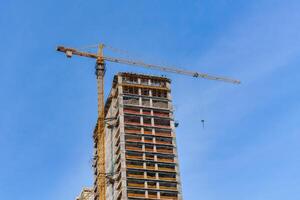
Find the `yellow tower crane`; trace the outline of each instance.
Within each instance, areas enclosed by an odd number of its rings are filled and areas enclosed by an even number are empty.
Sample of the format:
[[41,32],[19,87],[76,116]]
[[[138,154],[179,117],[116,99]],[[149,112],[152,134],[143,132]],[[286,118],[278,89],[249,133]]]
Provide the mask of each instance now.
[[189,71],[167,66],[162,66],[153,64],[149,64],[141,61],[130,60],[119,58],[104,56],[103,50],[106,45],[102,44],[98,44],[98,53],[93,53],[80,51],[74,48],[70,48],[62,46],[58,46],[56,50],[65,53],[68,58],[70,58],[74,55],[86,57],[96,59],[96,73],[98,93],[98,110],[97,131],[94,135],[94,139],[97,147],[96,152],[96,176],[95,185],[97,193],[95,196],[95,200],[106,200],[106,182],[107,174],[105,168],[105,135],[104,130],[105,126],[104,105],[104,83],[105,65],[105,61],[113,62],[123,64],[142,67],[150,69],[158,70],[166,72],[174,73],[191,76],[197,78],[202,78],[206,79],[226,82],[236,84],[240,84],[240,80],[235,80],[230,78],[215,76],[204,73]]

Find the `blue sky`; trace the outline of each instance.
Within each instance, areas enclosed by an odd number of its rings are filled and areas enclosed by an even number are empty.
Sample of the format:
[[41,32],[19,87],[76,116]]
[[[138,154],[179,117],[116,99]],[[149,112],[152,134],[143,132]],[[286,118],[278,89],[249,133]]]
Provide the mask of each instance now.
[[[239,86],[169,74],[173,81],[172,85],[176,119],[181,123],[177,131],[177,138],[184,197],[188,200],[280,200],[284,199],[295,200],[300,199],[300,151],[299,147],[300,135],[299,131],[300,117],[300,33],[300,2],[296,0],[268,0],[236,1],[232,0],[172,1],[168,0],[136,1],[132,0],[120,1],[47,0],[43,1],[33,0],[27,1],[14,0],[1,2],[0,11],[0,53],[1,57],[0,90],[0,199],[29,200],[73,200],[84,186],[92,186],[92,140],[91,136],[97,116],[96,103],[96,88],[93,59],[74,58],[69,60],[54,50],[60,44],[78,47],[104,42],[114,47],[127,50],[136,58],[159,64],[167,63],[189,69],[238,78],[243,82]],[[106,92],[110,88],[113,75],[119,71],[133,71],[160,75],[163,73],[108,63],[106,78]],[[201,119],[205,119],[205,128],[201,127]]]

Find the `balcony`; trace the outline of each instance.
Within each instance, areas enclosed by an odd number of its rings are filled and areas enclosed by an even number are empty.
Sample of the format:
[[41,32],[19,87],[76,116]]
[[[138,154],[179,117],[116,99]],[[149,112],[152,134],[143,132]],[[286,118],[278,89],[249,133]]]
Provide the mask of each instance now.
[[159,80],[155,79],[151,79],[151,86],[164,87],[166,87],[166,81]]
[[127,183],[128,187],[142,188],[145,188],[145,184],[144,183],[130,182],[128,180],[128,185]]
[[176,197],[164,195],[161,194],[160,197],[161,200],[178,200],[178,197]]
[[172,137],[172,136],[171,132],[161,132],[155,131],[155,135],[158,136],[168,137]]
[[159,177],[159,180],[172,181],[176,181],[176,178],[172,177]]
[[138,84],[138,78],[136,77],[129,76],[126,76],[122,77],[122,83],[134,84]]
[[136,151],[142,151],[142,146],[128,146],[128,144],[125,148],[125,149],[131,151],[129,150]]
[[129,108],[125,108],[123,109],[124,113],[133,114],[140,114],[140,110],[138,109]]
[[160,162],[173,163],[174,163],[174,159],[172,158],[157,158],[157,161]]
[[145,192],[141,193],[138,191],[129,191],[127,192],[128,196],[128,197],[135,198],[145,198]]
[[147,188],[152,189],[157,189],[157,187],[156,182],[148,182],[147,184]]
[[161,171],[174,172],[175,172],[175,168],[165,167],[158,166],[158,170]]
[[156,144],[170,145],[174,144],[172,143],[172,139],[171,141],[169,140],[170,141],[166,140],[160,140],[156,139]]
[[144,109],[143,109],[142,113],[144,114],[142,115],[151,115],[151,110],[146,109],[148,110]]
[[142,101],[142,106],[149,107],[150,105],[150,99],[147,99],[143,98]]
[[156,169],[155,166],[148,166],[147,164],[146,169],[151,170],[155,170]]
[[125,115],[124,118],[124,122],[125,124],[134,125],[140,125],[140,118],[139,116]]
[[173,149],[164,149],[160,148],[158,149],[157,147],[157,151],[158,153],[162,153],[173,154],[173,152],[174,154]]
[[161,101],[153,100],[153,107],[158,108],[164,109],[168,109],[168,102],[166,101]]
[[145,151],[148,152],[154,152],[154,149],[152,148],[147,148],[146,146]]
[[152,155],[146,155],[146,160],[150,160],[154,161],[154,156]]
[[138,156],[130,155],[126,155],[126,159],[140,160],[144,159],[143,158],[143,156]]
[[152,135],[152,131],[146,130],[148,131],[144,130],[144,134],[148,135]]
[[135,134],[140,134],[141,133],[141,129],[127,128],[125,128],[125,133],[132,134],[130,133]]
[[141,84],[144,85],[149,85],[149,79],[142,78],[141,80]]
[[169,112],[164,112],[154,111],[153,114],[154,116],[163,117],[170,117],[170,116]]
[[130,98],[130,97],[125,98],[124,96],[123,103],[123,104],[128,105],[132,105],[139,106],[139,99],[137,98],[132,98],[134,97]]
[[[139,88],[135,87],[124,86],[123,89],[123,94],[136,95],[138,95],[138,89]],[[133,82],[129,83],[132,84],[133,84]]]
[[145,137],[144,142],[147,143],[153,143],[153,139],[146,139]]
[[161,199],[176,200],[178,199],[178,195],[177,192],[161,192],[160,195]]
[[148,127],[153,125],[150,123],[145,123],[144,121],[143,126],[148,126]]
[[148,198],[158,199],[157,198],[157,194],[149,194],[148,192]]
[[127,164],[127,168],[139,169],[143,169],[144,168],[143,165],[137,165],[131,164]]
[[135,178],[140,179],[144,179],[144,175],[135,174],[129,173],[127,175],[128,178]]
[[160,184],[159,189],[164,190],[166,190],[177,191],[177,187],[175,186],[171,186],[161,185]]
[[147,175],[147,179],[154,180],[157,178],[155,176],[151,176]]
[[140,122],[134,121],[125,121],[125,124],[130,125],[134,125],[138,126],[141,125]]
[[142,142],[142,136],[136,135],[126,135],[125,138],[126,142]]
[[126,142],[142,142],[142,140],[137,138],[126,138]]

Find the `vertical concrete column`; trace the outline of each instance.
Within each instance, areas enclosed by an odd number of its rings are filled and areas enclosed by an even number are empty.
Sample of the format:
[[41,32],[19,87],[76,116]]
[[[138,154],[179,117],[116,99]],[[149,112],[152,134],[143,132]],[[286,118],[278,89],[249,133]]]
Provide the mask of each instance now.
[[121,85],[122,81],[122,77],[120,76],[118,76],[118,93],[119,91],[118,97],[122,97],[120,98],[119,99],[119,121],[120,139],[120,146],[121,152],[120,150],[121,158],[121,179],[122,185],[121,190],[123,195],[122,196],[122,200],[127,200],[127,190],[126,171],[126,167],[125,148],[125,132],[124,121],[123,102],[123,97],[122,99],[123,90]]
[[144,125],[144,123],[143,116],[140,116],[140,125]]
[[146,169],[147,168],[146,163],[147,162],[143,162],[143,168]]
[[142,138],[142,142],[145,142],[145,139],[143,135]]
[[150,98],[149,107],[153,108],[153,102],[152,98]]
[[173,109],[171,101],[172,101],[172,97],[170,91],[171,91],[171,87],[169,82],[166,82],[166,88],[168,89],[167,94],[167,99],[169,100],[168,103],[168,109],[173,110]]
[[160,199],[160,190],[158,193],[158,199]]
[[141,134],[145,135],[143,134],[145,134],[144,131],[144,127],[142,127],[141,130]]
[[143,111],[140,107],[139,110],[140,114],[143,114]]
[[156,179],[159,180],[159,173],[157,172],[155,172]]
[[145,151],[145,145],[143,143],[142,147],[142,151]]
[[144,105],[142,103],[142,97],[138,97],[139,99],[139,106],[140,106]]
[[[152,92],[152,90],[150,90],[149,93],[150,103],[150,107],[153,107]],[[151,86],[151,81],[150,84]]]
[[149,198],[147,189],[145,192],[145,198]]
[[146,160],[146,155],[147,154],[143,153],[143,160]]
[[154,123],[154,117],[151,117],[151,125],[153,128],[155,124]]

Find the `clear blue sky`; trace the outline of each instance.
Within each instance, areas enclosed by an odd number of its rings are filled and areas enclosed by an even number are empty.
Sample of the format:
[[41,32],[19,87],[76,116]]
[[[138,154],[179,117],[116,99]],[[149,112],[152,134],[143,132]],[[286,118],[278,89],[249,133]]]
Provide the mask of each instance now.
[[[92,132],[96,119],[96,87],[93,60],[78,58],[68,60],[61,54],[55,51],[56,45],[60,44],[78,47],[103,42],[115,47],[128,50],[137,58],[160,64],[167,63],[195,70],[239,78],[243,82],[239,86],[204,80],[200,80],[174,75],[168,75],[173,81],[173,96],[176,112],[176,118],[180,123],[177,133],[177,137],[184,196],[186,200],[300,200],[300,128],[300,4],[299,0],[253,0],[249,1],[219,0],[185,1],[163,0],[91,1],[77,0],[27,0],[2,1],[0,9],[0,70],[0,199],[29,200],[73,200],[83,186],[91,186],[93,181],[91,164],[92,152]],[[161,73],[113,64],[107,64],[106,85],[107,92],[111,85],[112,76],[119,71],[135,71],[160,75]],[[201,119],[205,119],[205,129],[201,127]]]

